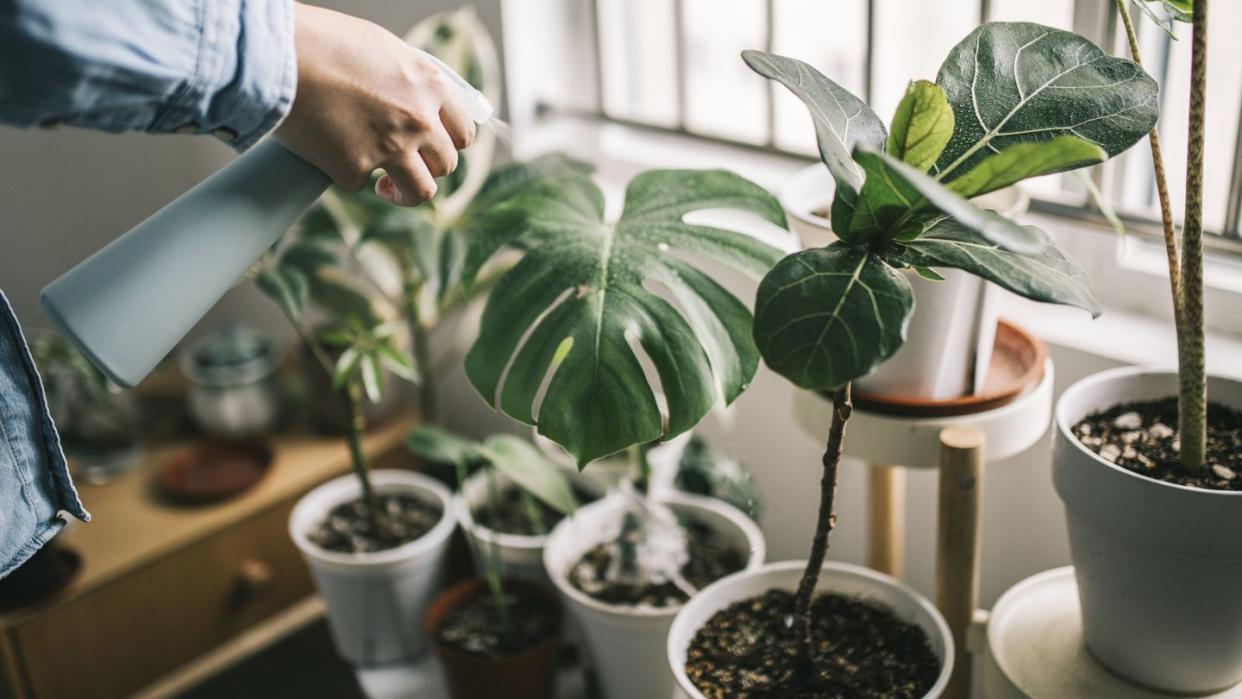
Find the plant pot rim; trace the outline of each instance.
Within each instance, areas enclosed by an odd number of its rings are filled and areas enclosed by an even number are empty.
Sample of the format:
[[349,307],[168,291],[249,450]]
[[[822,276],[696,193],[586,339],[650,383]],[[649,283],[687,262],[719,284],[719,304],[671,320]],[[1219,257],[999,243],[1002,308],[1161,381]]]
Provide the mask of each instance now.
[[[824,572],[839,573],[863,579],[878,586],[892,589],[911,599],[932,621],[939,635],[945,644],[945,653],[941,660],[940,672],[935,683],[925,696],[939,697],[947,686],[952,675],[955,658],[955,652],[953,636],[941,613],[927,598],[905,582],[875,570],[854,564],[827,560],[821,568],[821,581]],[[688,602],[680,608],[685,609],[697,599],[705,599],[722,588],[735,584],[739,580],[775,573],[796,573],[800,575],[807,565],[806,560],[788,560],[767,563],[752,569],[739,571],[716,581],[701,590]],[[680,613],[674,620],[667,637],[666,648],[668,663],[682,691],[687,692],[692,699],[704,699],[702,693],[695,688],[692,692],[687,690],[694,687],[685,672],[684,666],[679,661],[676,639],[683,637],[692,639],[694,634],[688,632],[688,616]]]
[[[1094,373],[1075,382],[1065,390],[1057,401],[1054,413],[1054,423],[1060,437],[1078,453],[1089,458],[1092,463],[1105,468],[1116,474],[1152,487],[1165,488],[1199,497],[1242,498],[1242,491],[1229,491],[1198,488],[1152,479],[1119,466],[1103,458],[1083,445],[1073,433],[1067,414],[1070,404],[1080,400],[1080,395],[1088,392],[1099,384],[1141,375],[1156,375],[1177,377],[1177,369],[1163,365],[1147,366],[1123,366]],[[1225,381],[1235,383],[1242,383],[1239,379],[1218,375],[1208,374],[1209,381]],[[1113,406],[1102,406],[1092,410],[1106,409]]]
[[[513,586],[542,599],[554,616],[552,633],[537,643],[511,655],[490,656],[471,652],[443,643],[438,639],[437,628],[440,621],[461,603],[473,598],[474,593],[485,588],[487,583],[485,578],[477,576],[458,581],[441,591],[428,606],[423,619],[423,631],[438,653],[452,656],[470,662],[485,664],[498,662],[519,663],[540,653],[550,644],[559,643],[564,617],[564,611],[555,590],[548,585],[525,577],[505,575],[502,579],[504,585]],[[457,596],[461,599],[449,601]]]
[[[612,604],[600,601],[573,586],[568,580],[567,571],[560,566],[553,566],[550,561],[555,541],[570,537],[575,516],[591,508],[613,507],[615,501],[605,498],[581,507],[574,515],[563,518],[554,528],[544,549],[544,563],[546,571],[556,589],[577,603],[597,612],[618,616],[644,618],[672,618],[686,603],[665,607],[654,607]],[[756,523],[740,510],[718,499],[676,491],[659,495],[656,501],[662,504],[710,511],[726,519],[739,528],[751,546],[745,572],[760,566],[766,555],[766,544],[762,532]]]
[[436,524],[419,538],[396,547],[375,552],[345,553],[327,551],[309,540],[304,523],[323,516],[330,509],[359,495],[361,488],[355,475],[351,473],[340,476],[319,485],[301,497],[290,514],[288,528],[291,539],[305,556],[320,562],[351,568],[383,567],[429,553],[448,539],[457,525],[452,512],[452,495],[446,487],[431,477],[416,472],[393,469],[382,469],[369,472],[373,488],[378,492],[413,490],[429,494],[440,503],[441,512]]

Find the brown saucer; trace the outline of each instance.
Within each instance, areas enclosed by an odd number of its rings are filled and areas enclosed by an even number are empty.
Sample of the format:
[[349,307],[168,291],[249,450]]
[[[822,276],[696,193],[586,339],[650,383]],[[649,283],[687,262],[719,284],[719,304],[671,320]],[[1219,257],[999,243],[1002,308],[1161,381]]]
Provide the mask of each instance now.
[[23,564],[11,572],[6,578],[0,579],[0,612],[6,612],[50,599],[68,587],[76,578],[82,566],[81,557],[73,550],[60,544],[55,537]]
[[227,499],[247,490],[260,481],[267,471],[273,458],[272,450],[265,445],[237,442],[222,442],[212,441],[198,444],[178,450],[168,455],[160,465],[156,483],[159,491],[171,500],[185,504],[203,504]]
[[1047,351],[1043,342],[1016,325],[1001,319],[998,323],[993,353],[982,391],[978,394],[939,400],[933,400],[889,394],[878,394],[855,390],[852,396],[855,407],[872,413],[908,417],[942,417],[973,414],[997,408],[1012,402],[1039,383],[1044,375]]

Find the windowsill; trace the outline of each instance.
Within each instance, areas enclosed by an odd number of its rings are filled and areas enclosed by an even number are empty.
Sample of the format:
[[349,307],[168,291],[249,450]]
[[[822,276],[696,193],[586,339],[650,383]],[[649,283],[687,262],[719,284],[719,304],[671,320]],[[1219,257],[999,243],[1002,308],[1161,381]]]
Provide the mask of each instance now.
[[[1125,363],[1173,366],[1176,362],[1176,346],[1162,247],[1134,239],[1120,241],[1111,230],[1048,214],[1030,214],[1025,218],[1053,234],[1066,252],[1086,270],[1106,312],[1096,320],[1081,310],[1032,302],[1006,293],[1001,314],[1028,328],[1049,343]],[[625,184],[635,174],[649,168],[726,168],[739,173],[774,192],[779,190],[793,173],[808,164],[804,160],[670,134],[659,133],[581,118],[565,117],[543,121],[519,132],[514,145],[515,157],[524,158],[556,149],[597,166],[596,175],[608,197],[609,212],[615,215],[621,208]],[[1208,367],[1210,372],[1242,376],[1242,264],[1233,259],[1210,259],[1205,263]]]

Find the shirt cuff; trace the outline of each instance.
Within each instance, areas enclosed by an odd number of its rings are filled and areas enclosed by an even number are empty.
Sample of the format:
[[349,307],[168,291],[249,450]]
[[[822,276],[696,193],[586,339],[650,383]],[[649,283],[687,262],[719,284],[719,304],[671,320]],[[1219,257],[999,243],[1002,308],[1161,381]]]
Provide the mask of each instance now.
[[150,131],[214,135],[239,151],[248,148],[277,126],[290,110],[296,92],[297,64],[294,40],[293,0],[203,0],[200,7],[201,34],[195,72],[152,125]]

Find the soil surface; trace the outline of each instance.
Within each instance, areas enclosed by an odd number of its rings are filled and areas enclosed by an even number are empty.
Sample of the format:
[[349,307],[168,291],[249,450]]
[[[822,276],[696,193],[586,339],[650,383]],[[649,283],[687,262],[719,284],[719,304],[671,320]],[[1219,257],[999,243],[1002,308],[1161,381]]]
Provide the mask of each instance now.
[[1179,485],[1215,490],[1242,490],[1242,413],[1217,403],[1208,403],[1207,468],[1192,472],[1182,469],[1179,463],[1178,420],[1177,402],[1174,397],[1162,400],[1121,404],[1103,412],[1092,414],[1073,427],[1073,433],[1083,445],[1106,460],[1146,477]]
[[344,503],[331,510],[326,519],[306,534],[311,542],[328,551],[342,553],[359,553],[380,551],[393,548],[417,539],[427,533],[440,519],[443,511],[439,505],[408,494],[376,494],[378,532],[373,530],[361,498]]
[[[498,501],[488,501],[472,510],[473,518],[477,524],[493,531],[509,534],[530,536],[547,534],[564,515],[538,498],[526,493],[516,486],[511,484],[501,490]],[[576,487],[573,490],[576,500],[581,504],[593,501],[597,498]]]
[[[587,551],[570,570],[569,580],[573,586],[595,599],[610,604],[629,606],[645,605],[655,607],[677,606],[687,601],[690,596],[673,582],[633,584],[607,580],[606,576],[617,550],[615,544],[602,543]],[[686,533],[689,558],[681,570],[682,578],[696,589],[701,589],[716,580],[743,569],[748,561],[748,553],[736,548],[723,536],[702,523],[684,519],[680,521]]]
[[923,630],[896,617],[890,610],[874,603],[835,594],[817,596],[812,605],[814,660],[809,668],[797,662],[797,634],[790,625],[796,604],[792,592],[772,589],[760,596],[737,602],[716,613],[698,632],[687,649],[687,676],[706,697],[736,699],[921,698],[935,684],[941,665]]
[[542,641],[556,634],[556,611],[547,608],[545,601],[506,590],[509,624],[505,625],[489,591],[485,587],[466,602],[446,615],[437,629],[437,637],[442,643],[466,652],[496,657],[516,654],[533,647]]

